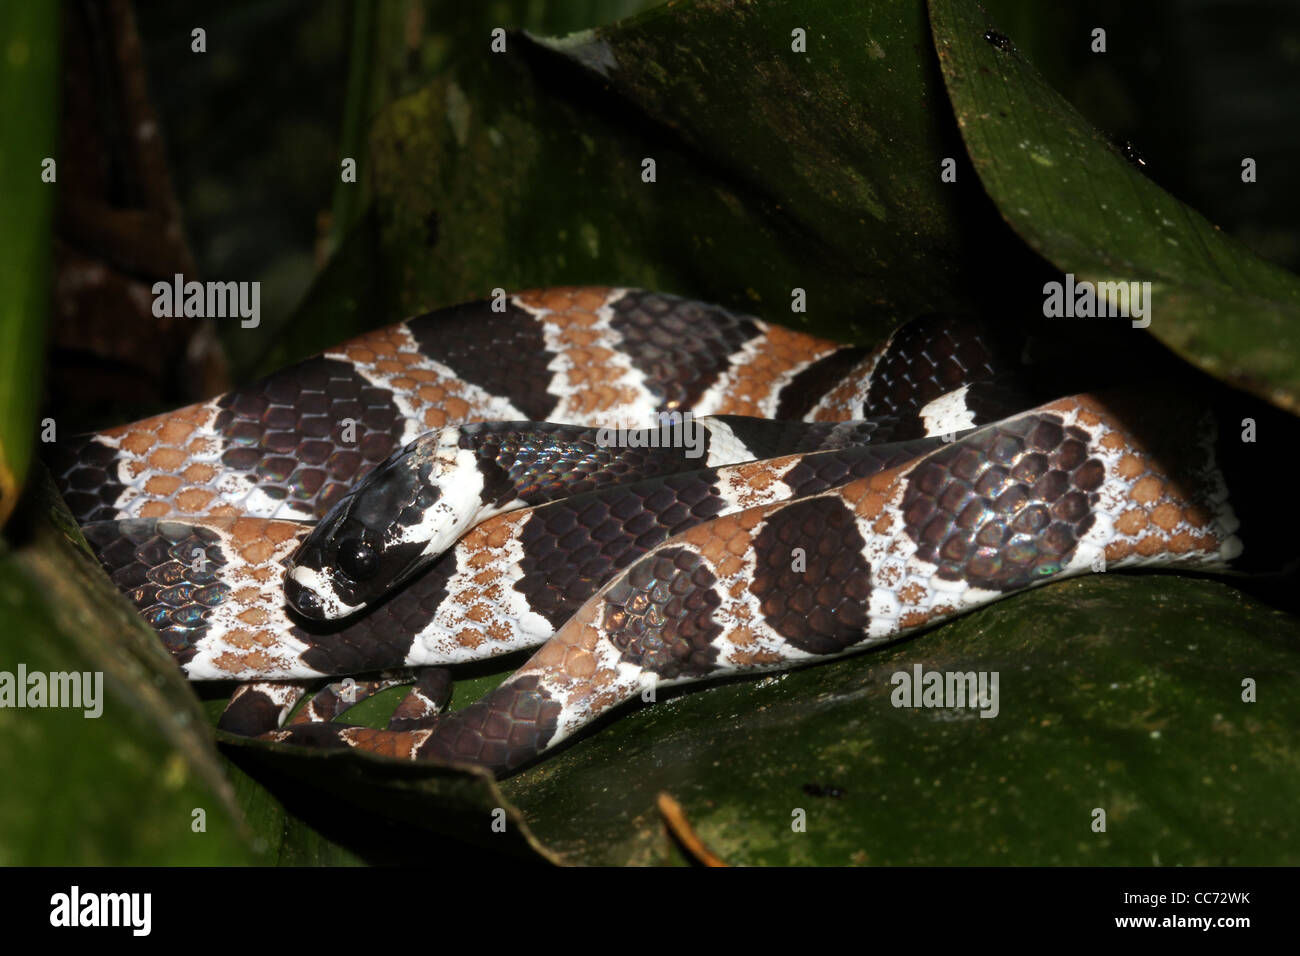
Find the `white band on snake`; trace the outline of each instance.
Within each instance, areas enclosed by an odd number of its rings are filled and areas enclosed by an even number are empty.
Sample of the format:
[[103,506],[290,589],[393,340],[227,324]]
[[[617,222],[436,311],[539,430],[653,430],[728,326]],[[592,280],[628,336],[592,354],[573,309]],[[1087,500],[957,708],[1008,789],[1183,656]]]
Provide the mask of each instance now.
[[[910,321],[876,349],[848,347],[678,297],[623,289],[563,288],[516,294],[501,313],[482,303],[443,310],[370,333],[247,387],[174,412],[62,443],[49,462],[65,498],[101,563],[193,680],[250,680],[232,700],[221,726],[282,741],[476,765],[504,774],[530,761],[647,687],[799,666],[878,646],[1016,591],[1100,568],[1160,567],[1212,572],[1269,567],[1283,551],[1246,512],[1260,507],[1261,468],[1188,397],[1148,386],[1063,395],[1056,379],[1022,363],[1019,346],[972,320],[938,315]],[[402,682],[415,684],[385,730],[331,723],[346,705],[331,684],[285,726],[307,679],[363,674],[362,696]],[[537,652],[500,687],[465,709],[443,714],[451,683],[441,668],[535,646]]]

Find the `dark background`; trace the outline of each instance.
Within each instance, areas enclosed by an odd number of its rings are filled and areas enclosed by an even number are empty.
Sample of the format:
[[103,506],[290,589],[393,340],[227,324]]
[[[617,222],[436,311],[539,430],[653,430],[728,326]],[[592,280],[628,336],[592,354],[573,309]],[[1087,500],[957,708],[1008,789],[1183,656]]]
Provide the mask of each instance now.
[[[357,5],[341,0],[233,0],[217,5],[140,0],[133,6],[140,51],[126,62],[110,42],[113,4],[71,0],[65,6],[64,174],[61,178],[52,366],[46,390],[46,410],[76,428],[99,427],[216,393],[249,377],[272,330],[298,303],[358,212],[360,190],[336,190],[340,155],[363,156],[369,121],[387,101],[418,88],[497,25],[551,36],[605,23],[655,5],[645,0],[494,0],[395,0]],[[1300,272],[1300,190],[1293,188],[1300,163],[1300,4],[1284,0],[1177,0],[1074,2],[992,0],[985,5],[1016,44],[1097,127],[1142,152],[1149,176],[1270,260]],[[123,242],[68,227],[67,196],[86,189],[107,201],[99,210],[137,206],[160,177],[132,176],[131,143],[113,89],[138,78],[155,114],[180,240],[170,249],[145,248],[159,274],[170,275],[172,260],[201,279],[260,280],[263,326],[258,336],[240,336],[234,323],[220,324],[196,342],[189,327],[162,328],[156,337],[119,335],[140,309],[127,290],[106,288],[78,255],[115,265],[130,279],[141,277],[136,263],[120,263]],[[1258,160],[1258,182],[1242,184],[1239,164],[1245,155]],[[190,32],[197,25],[207,30],[207,54],[192,54]],[[1090,32],[1099,25],[1107,30],[1107,53],[1091,53]]]
[[[1267,258],[1300,272],[1300,193],[1295,181],[1300,162],[1300,4],[1286,0],[1108,0],[1102,2],[995,0],[984,5],[1054,86],[1100,128],[1135,144],[1145,157],[1147,175]],[[261,279],[264,313],[291,309],[312,279],[333,193],[343,124],[353,10],[345,0],[231,0],[198,14],[189,3],[141,0],[136,8],[149,76],[192,249],[203,276]],[[468,33],[497,24],[551,34],[595,25],[656,4],[651,2],[467,2],[421,4],[426,29],[442,23]],[[419,47],[393,82],[394,93],[414,87],[455,50]],[[199,59],[189,53],[189,31],[198,24],[207,28],[210,53]],[[1240,181],[1240,160],[1246,155],[1258,160],[1259,180],[1248,187]],[[1107,29],[1107,54],[1092,54],[1088,45],[1093,26]]]

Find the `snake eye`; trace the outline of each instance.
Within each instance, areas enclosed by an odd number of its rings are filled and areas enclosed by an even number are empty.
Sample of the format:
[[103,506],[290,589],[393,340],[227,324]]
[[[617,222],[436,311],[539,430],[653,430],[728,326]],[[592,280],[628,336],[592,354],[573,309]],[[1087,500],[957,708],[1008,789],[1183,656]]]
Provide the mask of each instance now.
[[375,574],[377,567],[377,560],[374,550],[365,542],[354,539],[340,542],[337,552],[337,562],[341,571],[354,581],[366,580]]

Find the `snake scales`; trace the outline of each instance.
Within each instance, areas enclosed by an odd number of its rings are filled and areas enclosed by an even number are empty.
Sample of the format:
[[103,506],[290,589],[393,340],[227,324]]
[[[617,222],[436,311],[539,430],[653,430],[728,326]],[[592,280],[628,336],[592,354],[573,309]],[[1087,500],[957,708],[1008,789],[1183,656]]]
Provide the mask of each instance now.
[[[1023,365],[1018,345],[968,319],[937,315],[909,322],[876,349],[848,347],[663,293],[584,287],[517,293],[497,312],[484,302],[442,310],[361,336],[252,385],[178,411],[63,442],[50,459],[57,482],[100,562],[193,680],[244,680],[221,721],[225,728],[299,744],[355,747],[400,757],[480,765],[502,774],[525,764],[648,687],[785,668],[874,647],[1030,586],[1097,569],[1151,566],[1219,572],[1274,559],[1265,521],[1242,529],[1242,514],[1257,500],[1258,464],[1242,458],[1233,415],[1221,429],[1185,395],[1143,389],[1060,395],[1060,383]],[[363,696],[400,683],[413,685],[386,730],[331,722],[352,700],[330,683],[285,723],[313,678],[372,675],[351,687]],[[448,666],[536,646],[536,653],[499,687],[471,706],[447,714]],[[602,440],[598,425],[647,423],[660,411],[698,414],[695,454],[685,453],[691,420]]]

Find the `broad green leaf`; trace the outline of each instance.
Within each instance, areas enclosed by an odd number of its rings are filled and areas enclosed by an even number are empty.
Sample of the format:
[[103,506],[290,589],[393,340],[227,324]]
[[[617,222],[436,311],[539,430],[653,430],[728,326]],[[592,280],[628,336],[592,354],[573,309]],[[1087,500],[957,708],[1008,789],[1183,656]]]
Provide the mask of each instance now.
[[[102,575],[67,513],[51,502],[55,493],[43,469],[37,469],[38,479],[9,535],[16,542],[0,553],[0,670],[14,674],[21,663],[28,672],[100,672],[103,676],[102,716],[88,719],[81,710],[0,708],[0,769],[8,783],[0,792],[0,861],[7,864],[180,865],[266,863],[309,865],[356,863],[359,857],[314,828],[307,801],[299,800],[294,810],[218,753],[206,713],[155,633]],[[194,830],[196,808],[204,811],[204,830]]]
[[[469,5],[460,0],[426,0],[422,3],[407,4],[388,1],[355,5],[348,10],[348,76],[339,155],[363,161],[367,134],[375,115],[391,100],[408,92],[422,80],[438,74],[448,63],[480,49],[494,28],[514,27],[549,33],[585,28],[623,18],[653,4],[656,0],[586,0],[540,3],[517,0]],[[328,252],[333,253],[361,216],[369,198],[364,168],[355,183],[340,182],[335,188],[328,237]]]
[[41,380],[41,354],[49,289],[49,264],[51,249],[51,219],[56,183],[42,181],[43,173],[57,175],[57,167],[43,165],[54,159],[60,88],[58,73],[59,11],[58,4],[6,3],[0,7],[0,111],[5,129],[0,141],[0,205],[5,223],[0,229],[0,381],[0,526],[9,517],[25,479],[30,459]]
[[[87,718],[84,709],[0,707],[0,773],[7,783],[0,790],[0,859],[4,864],[155,865],[251,863],[261,859],[255,835],[244,822],[197,701],[157,637],[113,587],[89,555],[72,542],[78,536],[68,517],[62,530],[46,518],[46,506],[27,497],[23,514],[33,516],[20,544],[5,547],[0,557],[0,669],[14,675],[22,665],[29,674],[78,672],[102,675],[101,715]],[[195,831],[196,810],[203,811],[204,829]]]
[[[663,844],[653,808],[659,790],[672,792],[707,845],[728,862],[756,864],[1274,864],[1300,861],[1300,830],[1292,809],[1300,795],[1300,754],[1292,730],[1300,714],[1300,622],[1260,605],[1220,582],[1168,576],[1105,575],[1051,586],[1018,596],[892,648],[757,681],[739,681],[647,705],[503,785],[542,841],[566,859],[606,863],[656,860]],[[896,708],[891,702],[893,674],[923,670],[999,672],[999,713],[985,720],[974,710]],[[1242,703],[1242,680],[1258,682],[1259,703]],[[807,832],[792,831],[793,812],[801,807],[807,813]],[[809,795],[808,784],[842,790],[840,798]],[[1093,809],[1106,810],[1106,833],[1091,830]]]
[[[990,261],[1008,268],[1032,258],[994,216],[976,182],[942,183],[939,158],[962,153],[946,109],[941,80],[924,50],[929,41],[923,8],[914,0],[869,4],[836,0],[819,4],[780,2],[748,6],[709,2],[670,4],[624,22],[558,41],[510,35],[506,53],[491,54],[485,37],[433,83],[393,104],[377,121],[370,152],[388,318],[485,295],[491,290],[574,283],[633,285],[694,295],[837,336],[876,338],[904,317],[933,309],[971,307],[991,290],[975,280]],[[806,291],[808,312],[792,313],[792,289]],[[792,51],[794,28],[806,30],[807,53]],[[654,161],[654,182],[645,181],[648,160]]]
[[337,841],[322,834],[307,820],[312,816],[309,802],[299,799],[291,809],[284,801],[293,788],[277,788],[274,792],[242,769],[237,763],[226,761],[225,767],[235,793],[236,802],[256,839],[255,846],[261,853],[260,863],[287,866],[360,865],[362,858]]
[[[1232,865],[1300,862],[1300,831],[1292,810],[1300,795],[1300,753],[1292,732],[1300,713],[1300,623],[1217,581],[1161,575],[1112,574],[1057,584],[1019,595],[893,647],[783,674],[679,690],[651,704],[631,706],[546,759],[498,783],[448,768],[409,766],[361,754],[305,752],[225,738],[237,750],[265,750],[277,767],[381,815],[506,850],[509,842],[487,828],[494,809],[504,807],[512,834],[560,862],[576,864],[664,864],[676,859],[655,806],[660,791],[675,796],[705,844],[729,863],[770,865],[941,864]],[[998,715],[985,719],[974,709],[896,708],[894,675],[915,668],[998,673]],[[1256,683],[1257,703],[1242,700],[1245,680]],[[1097,809],[1105,811],[1106,832],[1092,830]],[[806,831],[792,830],[797,810],[805,811]],[[837,789],[840,796],[814,795],[804,788]]]
[[[1159,187],[1043,80],[1032,65],[1010,43],[992,44],[984,36],[996,27],[972,0],[930,0],[931,18],[941,67],[966,145],[981,181],[1007,222],[1038,252],[1062,270],[1089,282],[1151,282],[1152,306],[1149,331],[1176,352],[1213,375],[1293,411],[1300,411],[1300,279],[1263,259]],[[1224,175],[1240,175],[1241,170],[1226,169]]]
[[[460,858],[480,858],[485,850],[511,863],[560,862],[534,837],[529,824],[485,771],[453,768],[426,763],[394,760],[363,752],[343,750],[307,750],[222,734],[218,738],[264,783],[270,780],[278,794],[291,781],[335,820],[349,820],[366,841],[360,849],[367,859],[375,862],[455,864]],[[375,838],[382,825],[395,828],[396,837],[382,847]]]

